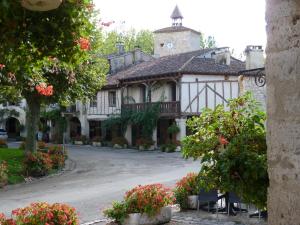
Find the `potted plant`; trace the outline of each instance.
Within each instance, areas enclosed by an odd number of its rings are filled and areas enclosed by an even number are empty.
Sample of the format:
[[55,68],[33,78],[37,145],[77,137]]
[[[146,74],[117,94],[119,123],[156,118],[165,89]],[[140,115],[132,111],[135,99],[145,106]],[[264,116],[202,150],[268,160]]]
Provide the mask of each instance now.
[[100,136],[96,136],[92,138],[92,145],[97,147],[101,147],[102,145],[101,140],[102,140]]
[[198,174],[196,173],[189,173],[179,181],[176,183],[176,187],[174,191],[176,199],[176,202],[180,205],[181,209],[195,209],[197,208],[197,204],[199,188],[199,181]]
[[79,135],[75,137],[74,144],[77,145],[81,145],[86,144],[87,140],[87,139],[85,135]]
[[154,150],[154,144],[155,142],[151,139],[153,138],[142,138],[144,137],[137,139],[136,144],[139,148],[139,150]]
[[124,225],[153,225],[166,223],[171,220],[172,214],[170,205],[174,203],[175,200],[172,192],[161,184],[152,184],[143,186],[139,185],[126,193],[123,201],[118,203],[113,203],[113,207],[104,211],[104,215]]
[[123,137],[116,137],[112,139],[112,144],[114,148],[127,148],[128,144],[127,140]]

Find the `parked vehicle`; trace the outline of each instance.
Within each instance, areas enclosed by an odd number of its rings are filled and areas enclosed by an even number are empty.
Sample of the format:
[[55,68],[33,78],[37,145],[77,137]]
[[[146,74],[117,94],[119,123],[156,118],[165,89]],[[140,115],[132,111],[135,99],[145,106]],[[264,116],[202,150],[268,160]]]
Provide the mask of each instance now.
[[6,130],[2,129],[0,129],[0,140],[7,140],[8,136]]

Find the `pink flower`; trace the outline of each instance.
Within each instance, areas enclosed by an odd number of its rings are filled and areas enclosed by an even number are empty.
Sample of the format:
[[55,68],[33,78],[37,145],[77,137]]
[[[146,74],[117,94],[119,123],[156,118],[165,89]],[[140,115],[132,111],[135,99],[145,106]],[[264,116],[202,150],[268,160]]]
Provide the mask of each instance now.
[[1,70],[6,67],[5,66],[4,64],[0,64],[0,70]]
[[227,139],[223,136],[219,136],[219,140],[220,144],[225,145],[227,145],[229,143]]
[[75,42],[80,45],[81,50],[89,50],[90,48],[90,43],[89,39],[81,37],[80,39]]

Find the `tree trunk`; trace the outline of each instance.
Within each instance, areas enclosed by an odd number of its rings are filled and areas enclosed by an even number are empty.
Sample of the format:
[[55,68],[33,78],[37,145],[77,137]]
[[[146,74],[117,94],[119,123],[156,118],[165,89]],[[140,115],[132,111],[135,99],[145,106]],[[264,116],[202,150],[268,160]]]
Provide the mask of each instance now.
[[40,102],[36,99],[32,97],[28,97],[26,98],[28,109],[26,113],[26,127],[27,133],[25,149],[26,154],[30,153],[31,152],[35,152],[37,148],[37,142],[36,138],[38,130],[38,126],[40,117]]

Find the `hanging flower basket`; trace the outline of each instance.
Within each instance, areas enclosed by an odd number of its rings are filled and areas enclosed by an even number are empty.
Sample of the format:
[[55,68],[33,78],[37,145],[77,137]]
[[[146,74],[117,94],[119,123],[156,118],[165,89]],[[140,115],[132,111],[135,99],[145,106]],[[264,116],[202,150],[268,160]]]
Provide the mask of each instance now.
[[47,11],[55,9],[59,7],[62,2],[62,0],[22,0],[21,3],[23,7],[29,10],[34,11]]

